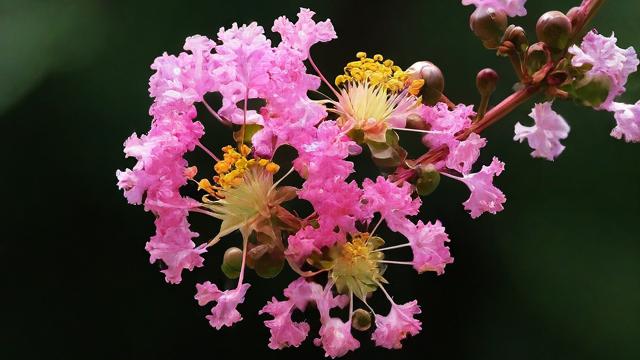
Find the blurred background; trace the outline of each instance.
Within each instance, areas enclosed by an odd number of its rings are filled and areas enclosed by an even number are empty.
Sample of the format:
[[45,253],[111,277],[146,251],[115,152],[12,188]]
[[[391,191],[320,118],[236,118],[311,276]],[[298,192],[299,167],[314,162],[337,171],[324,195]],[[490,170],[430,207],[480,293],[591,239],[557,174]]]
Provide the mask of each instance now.
[[[405,67],[419,60],[429,60],[441,67],[447,80],[446,94],[456,102],[477,103],[474,81],[477,71],[490,65],[502,75],[494,101],[508,95],[515,79],[508,62],[485,50],[469,30],[468,17],[473,10],[454,1],[412,1],[365,5],[350,1],[124,1],[102,0],[71,1],[1,0],[0,5],[0,112],[2,168],[3,235],[0,241],[1,294],[0,299],[0,359],[85,358],[148,359],[221,358],[322,358],[323,352],[308,339],[300,349],[268,350],[268,333],[256,311],[295,277],[287,270],[274,280],[257,281],[252,273],[248,276],[253,285],[241,310],[245,321],[217,332],[205,320],[208,309],[196,306],[194,283],[209,280],[223,286],[225,281],[219,270],[223,246],[206,254],[206,267],[185,275],[182,285],[166,285],[157,265],[150,265],[143,245],[153,233],[152,215],[126,203],[116,185],[115,170],[133,166],[133,160],[123,158],[122,143],[132,132],[145,133],[149,127],[147,83],[153,59],[164,52],[179,53],[185,37],[196,33],[214,37],[220,27],[257,21],[268,30],[278,15],[294,18],[299,6],[312,7],[320,19],[331,18],[340,38],[313,48],[314,59],[330,79],[359,51],[379,52]],[[560,101],[556,108],[573,126],[565,152],[553,163],[529,157],[529,147],[511,141],[515,121],[527,122],[530,106],[519,109],[485,133],[489,140],[479,163],[487,163],[494,154],[507,163],[507,170],[495,181],[509,198],[504,212],[471,220],[460,204],[469,195],[462,185],[444,180],[437,192],[424,200],[422,219],[442,219],[452,239],[451,247],[455,260],[443,276],[416,275],[409,267],[389,269],[390,289],[401,303],[417,297],[422,307],[423,332],[405,341],[402,352],[373,348],[366,333],[358,335],[363,347],[344,358],[513,359],[640,359],[640,145],[623,143],[608,136],[614,124],[613,116]],[[640,47],[640,2],[633,0],[608,1],[592,25],[608,36],[614,29],[621,45]],[[535,0],[528,3],[529,16],[511,21],[527,29],[531,40],[536,19],[547,10],[567,10],[579,0]],[[231,135],[203,112],[201,119],[209,131],[204,140],[212,149],[228,143]],[[633,75],[624,98],[628,103],[640,99],[640,76]],[[195,219],[195,229],[207,237],[217,229],[218,224]],[[357,164],[363,173],[374,174],[369,162]],[[238,245],[240,239],[228,238],[228,244]]]

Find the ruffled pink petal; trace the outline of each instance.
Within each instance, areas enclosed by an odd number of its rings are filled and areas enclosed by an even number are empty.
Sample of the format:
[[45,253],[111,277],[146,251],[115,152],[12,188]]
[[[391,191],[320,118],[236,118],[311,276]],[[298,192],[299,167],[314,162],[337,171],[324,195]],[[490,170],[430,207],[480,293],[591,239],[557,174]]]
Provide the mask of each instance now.
[[525,6],[526,0],[462,0],[462,5],[474,5],[478,8],[491,8],[496,10],[503,11],[510,17],[521,16],[525,16],[527,13]]
[[476,218],[485,212],[495,214],[504,209],[503,205],[506,201],[505,195],[497,188],[493,184],[493,177],[501,174],[504,169],[504,164],[495,157],[489,166],[483,166],[481,172],[470,174],[458,179],[467,185],[471,192],[470,198],[463,203],[465,209],[469,211],[472,218]]
[[275,20],[271,31],[280,33],[283,43],[299,51],[305,60],[308,56],[310,47],[319,42],[327,42],[337,37],[332,24],[330,20],[328,20],[316,23],[313,19],[315,12],[305,8],[301,8],[298,14],[298,19],[295,24],[283,16]]
[[399,231],[405,223],[408,216],[413,216],[418,214],[421,203],[420,198],[412,198],[413,188],[409,183],[404,182],[399,186],[389,181],[383,177],[379,176],[374,183],[370,178],[363,181],[363,195],[361,201],[368,219],[372,218],[374,213],[377,212],[384,218],[388,227],[394,231]]
[[529,145],[533,150],[530,156],[543,158],[552,161],[561,154],[565,147],[559,141],[568,137],[570,128],[565,119],[554,111],[551,107],[551,102],[544,102],[546,103],[536,104],[529,115],[535,121],[534,125],[530,127],[524,126],[518,122],[515,126],[515,133],[514,140],[522,142],[526,139]]
[[413,254],[413,267],[420,273],[427,271],[434,271],[439,275],[443,273],[446,265],[453,262],[449,249],[446,245],[450,240],[439,220],[432,224],[430,223],[425,224],[420,220],[415,227],[412,226],[404,229],[403,233],[409,240]]
[[275,297],[269,302],[259,311],[259,314],[268,314],[274,317],[272,320],[266,320],[264,323],[270,330],[271,335],[268,346],[272,349],[280,349],[291,346],[298,347],[307,337],[310,327],[306,322],[296,322],[292,321],[291,316],[293,310],[295,306],[294,302],[290,300],[286,301],[277,301]]
[[205,316],[209,321],[210,325],[218,330],[225,326],[229,327],[242,319],[241,315],[236,309],[238,305],[244,302],[244,298],[250,285],[246,283],[235,289],[223,291],[218,290],[216,286],[211,284],[209,281],[197,287],[198,292],[196,298],[201,306],[206,304],[211,301],[217,301],[216,305],[212,308],[211,315]]
[[350,321],[346,323],[337,318],[331,318],[324,322],[319,332],[320,337],[313,340],[316,346],[321,346],[325,351],[325,356],[328,357],[334,358],[343,356],[349,352],[357,349],[360,345],[359,341],[354,338],[351,333],[351,323]]
[[421,330],[421,322],[412,316],[422,313],[416,301],[415,300],[408,303],[400,305],[392,304],[391,310],[387,316],[376,315],[375,318],[376,329],[372,335],[372,339],[376,345],[389,349],[398,349],[402,348],[401,342],[409,335],[416,336]]
[[623,139],[627,142],[640,142],[640,100],[634,104],[613,103],[612,108],[617,124],[617,126],[611,131],[611,136],[618,139]]
[[480,149],[486,145],[487,141],[475,133],[471,133],[466,140],[457,143],[457,144],[450,148],[449,154],[446,160],[446,166],[463,174],[468,174],[471,170],[473,165],[477,160],[480,154]]

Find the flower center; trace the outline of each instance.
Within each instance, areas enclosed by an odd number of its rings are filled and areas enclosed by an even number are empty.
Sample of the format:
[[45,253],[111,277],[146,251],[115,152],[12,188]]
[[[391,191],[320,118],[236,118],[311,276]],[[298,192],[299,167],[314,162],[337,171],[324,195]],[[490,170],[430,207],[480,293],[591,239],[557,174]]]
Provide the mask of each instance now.
[[378,261],[384,259],[384,253],[375,250],[385,243],[380,237],[372,237],[365,233],[360,233],[352,236],[351,241],[337,247],[337,254],[331,272],[331,276],[339,292],[344,293],[352,293],[363,300],[370,293],[377,289],[377,283],[381,282],[386,282],[382,276],[384,269]]

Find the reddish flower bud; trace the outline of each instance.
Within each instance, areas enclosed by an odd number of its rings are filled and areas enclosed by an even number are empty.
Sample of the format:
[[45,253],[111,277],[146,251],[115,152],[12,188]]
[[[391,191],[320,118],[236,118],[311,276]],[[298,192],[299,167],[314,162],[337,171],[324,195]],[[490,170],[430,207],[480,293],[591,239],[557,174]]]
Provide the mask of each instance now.
[[502,37],[508,25],[508,19],[506,13],[489,8],[480,7],[476,9],[470,17],[470,26],[475,35],[482,41],[484,46],[489,49],[494,49],[498,47]]
[[541,16],[538,21],[536,27],[536,32],[538,40],[547,44],[551,49],[558,50],[564,50],[568,44],[572,29],[571,20],[566,15],[559,11],[549,11]]

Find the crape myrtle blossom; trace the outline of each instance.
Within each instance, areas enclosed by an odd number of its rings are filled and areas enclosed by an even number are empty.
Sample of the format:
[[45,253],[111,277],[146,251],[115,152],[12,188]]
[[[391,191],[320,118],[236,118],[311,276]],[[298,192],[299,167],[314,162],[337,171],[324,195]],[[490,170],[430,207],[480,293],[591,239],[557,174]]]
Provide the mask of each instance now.
[[478,8],[490,8],[498,11],[502,11],[506,13],[510,17],[520,16],[524,16],[528,13],[525,8],[525,4],[527,0],[462,0],[462,5],[474,5]]
[[568,137],[570,128],[564,118],[551,109],[551,102],[544,103],[536,104],[529,115],[536,123],[532,126],[528,127],[523,125],[518,122],[515,126],[515,133],[514,140],[522,142],[526,139],[530,147],[534,150],[531,154],[534,157],[540,157],[552,161],[561,154],[565,147],[559,141]]
[[[628,142],[640,142],[640,102],[628,105],[617,101],[639,63],[634,48],[618,49],[615,37],[604,37],[593,31],[586,35],[579,46],[572,46],[598,1],[584,0],[576,12],[546,14],[545,20],[557,18],[576,27],[569,40],[533,77],[529,72],[537,66],[518,28],[497,24],[498,51],[514,62],[519,81],[512,95],[489,108],[498,75],[476,78],[481,98],[479,106],[453,103],[444,93],[444,75],[435,65],[423,59],[406,68],[383,56],[360,51],[330,83],[311,58],[311,47],[337,38],[331,20],[315,21],[313,11],[301,8],[295,22],[283,16],[276,19],[270,29],[275,35],[273,40],[258,23],[220,28],[215,39],[197,35],[186,38],[183,51],[176,55],[164,54],[154,60],[149,81],[151,128],[145,135],[132,134],[124,143],[124,156],[136,159],[132,167],[116,172],[117,184],[130,204],[142,205],[155,216],[155,231],[145,246],[152,263],[159,263],[167,283],[181,283],[183,271],[202,267],[209,246],[226,246],[220,268],[226,277],[238,281],[234,287],[221,288],[209,281],[196,284],[195,299],[200,306],[212,307],[206,318],[213,329],[230,327],[242,320],[242,305],[251,285],[244,279],[249,270],[259,278],[275,278],[286,266],[300,276],[283,290],[284,300],[272,297],[259,312],[270,335],[268,345],[272,350],[301,346],[312,330],[307,320],[295,320],[301,311],[308,315],[316,308],[321,326],[311,341],[333,359],[359,349],[361,340],[369,336],[376,346],[398,350],[421,331],[421,310],[416,299],[398,304],[388,292],[395,279],[388,278],[387,266],[412,266],[417,273],[431,272],[441,276],[453,259],[449,246],[450,237],[441,220],[421,218],[422,204],[441,181],[460,180],[471,192],[463,205],[473,218],[502,211],[507,198],[493,183],[506,167],[497,157],[478,171],[476,163],[488,141],[479,133],[534,96],[545,93],[545,102],[536,104],[530,115],[534,125],[515,124],[515,141],[528,141],[533,156],[554,160],[563,150],[570,125],[550,107],[554,101],[573,97],[577,102],[613,112],[617,124],[610,135]],[[210,150],[201,142],[206,128],[197,118],[197,102],[207,110],[210,116],[234,131],[221,151]],[[496,11],[512,16],[525,16],[524,0],[462,0],[463,5],[476,5],[480,16]],[[212,231],[192,232],[189,219],[202,215],[219,221]],[[357,171],[353,158],[365,156],[380,172],[364,178]],[[425,153],[411,160],[404,144],[420,135]],[[367,302],[375,295],[384,295],[391,305],[385,316]],[[211,164],[200,169],[184,159],[188,153],[199,151]],[[208,93],[220,94],[221,102],[209,104],[204,99]],[[295,200],[308,208],[299,212],[293,209]],[[397,258],[400,248],[412,251],[404,258]],[[546,38],[543,50],[558,43]],[[286,185],[293,177],[298,179],[296,187]],[[381,228],[390,230],[383,240]],[[323,84],[329,91],[318,91]]]
[[624,139],[628,142],[640,142],[637,130],[640,126],[640,117],[635,105],[631,105],[615,102],[616,98],[624,92],[628,77],[636,71],[640,62],[633,47],[622,49],[617,46],[617,39],[614,34],[607,38],[593,30],[584,37],[580,46],[573,46],[568,50],[573,56],[571,60],[573,66],[580,67],[586,65],[591,66],[585,75],[589,78],[603,77],[608,80],[609,88],[608,96],[597,108],[613,112],[618,125],[611,131],[611,136],[620,139]]

